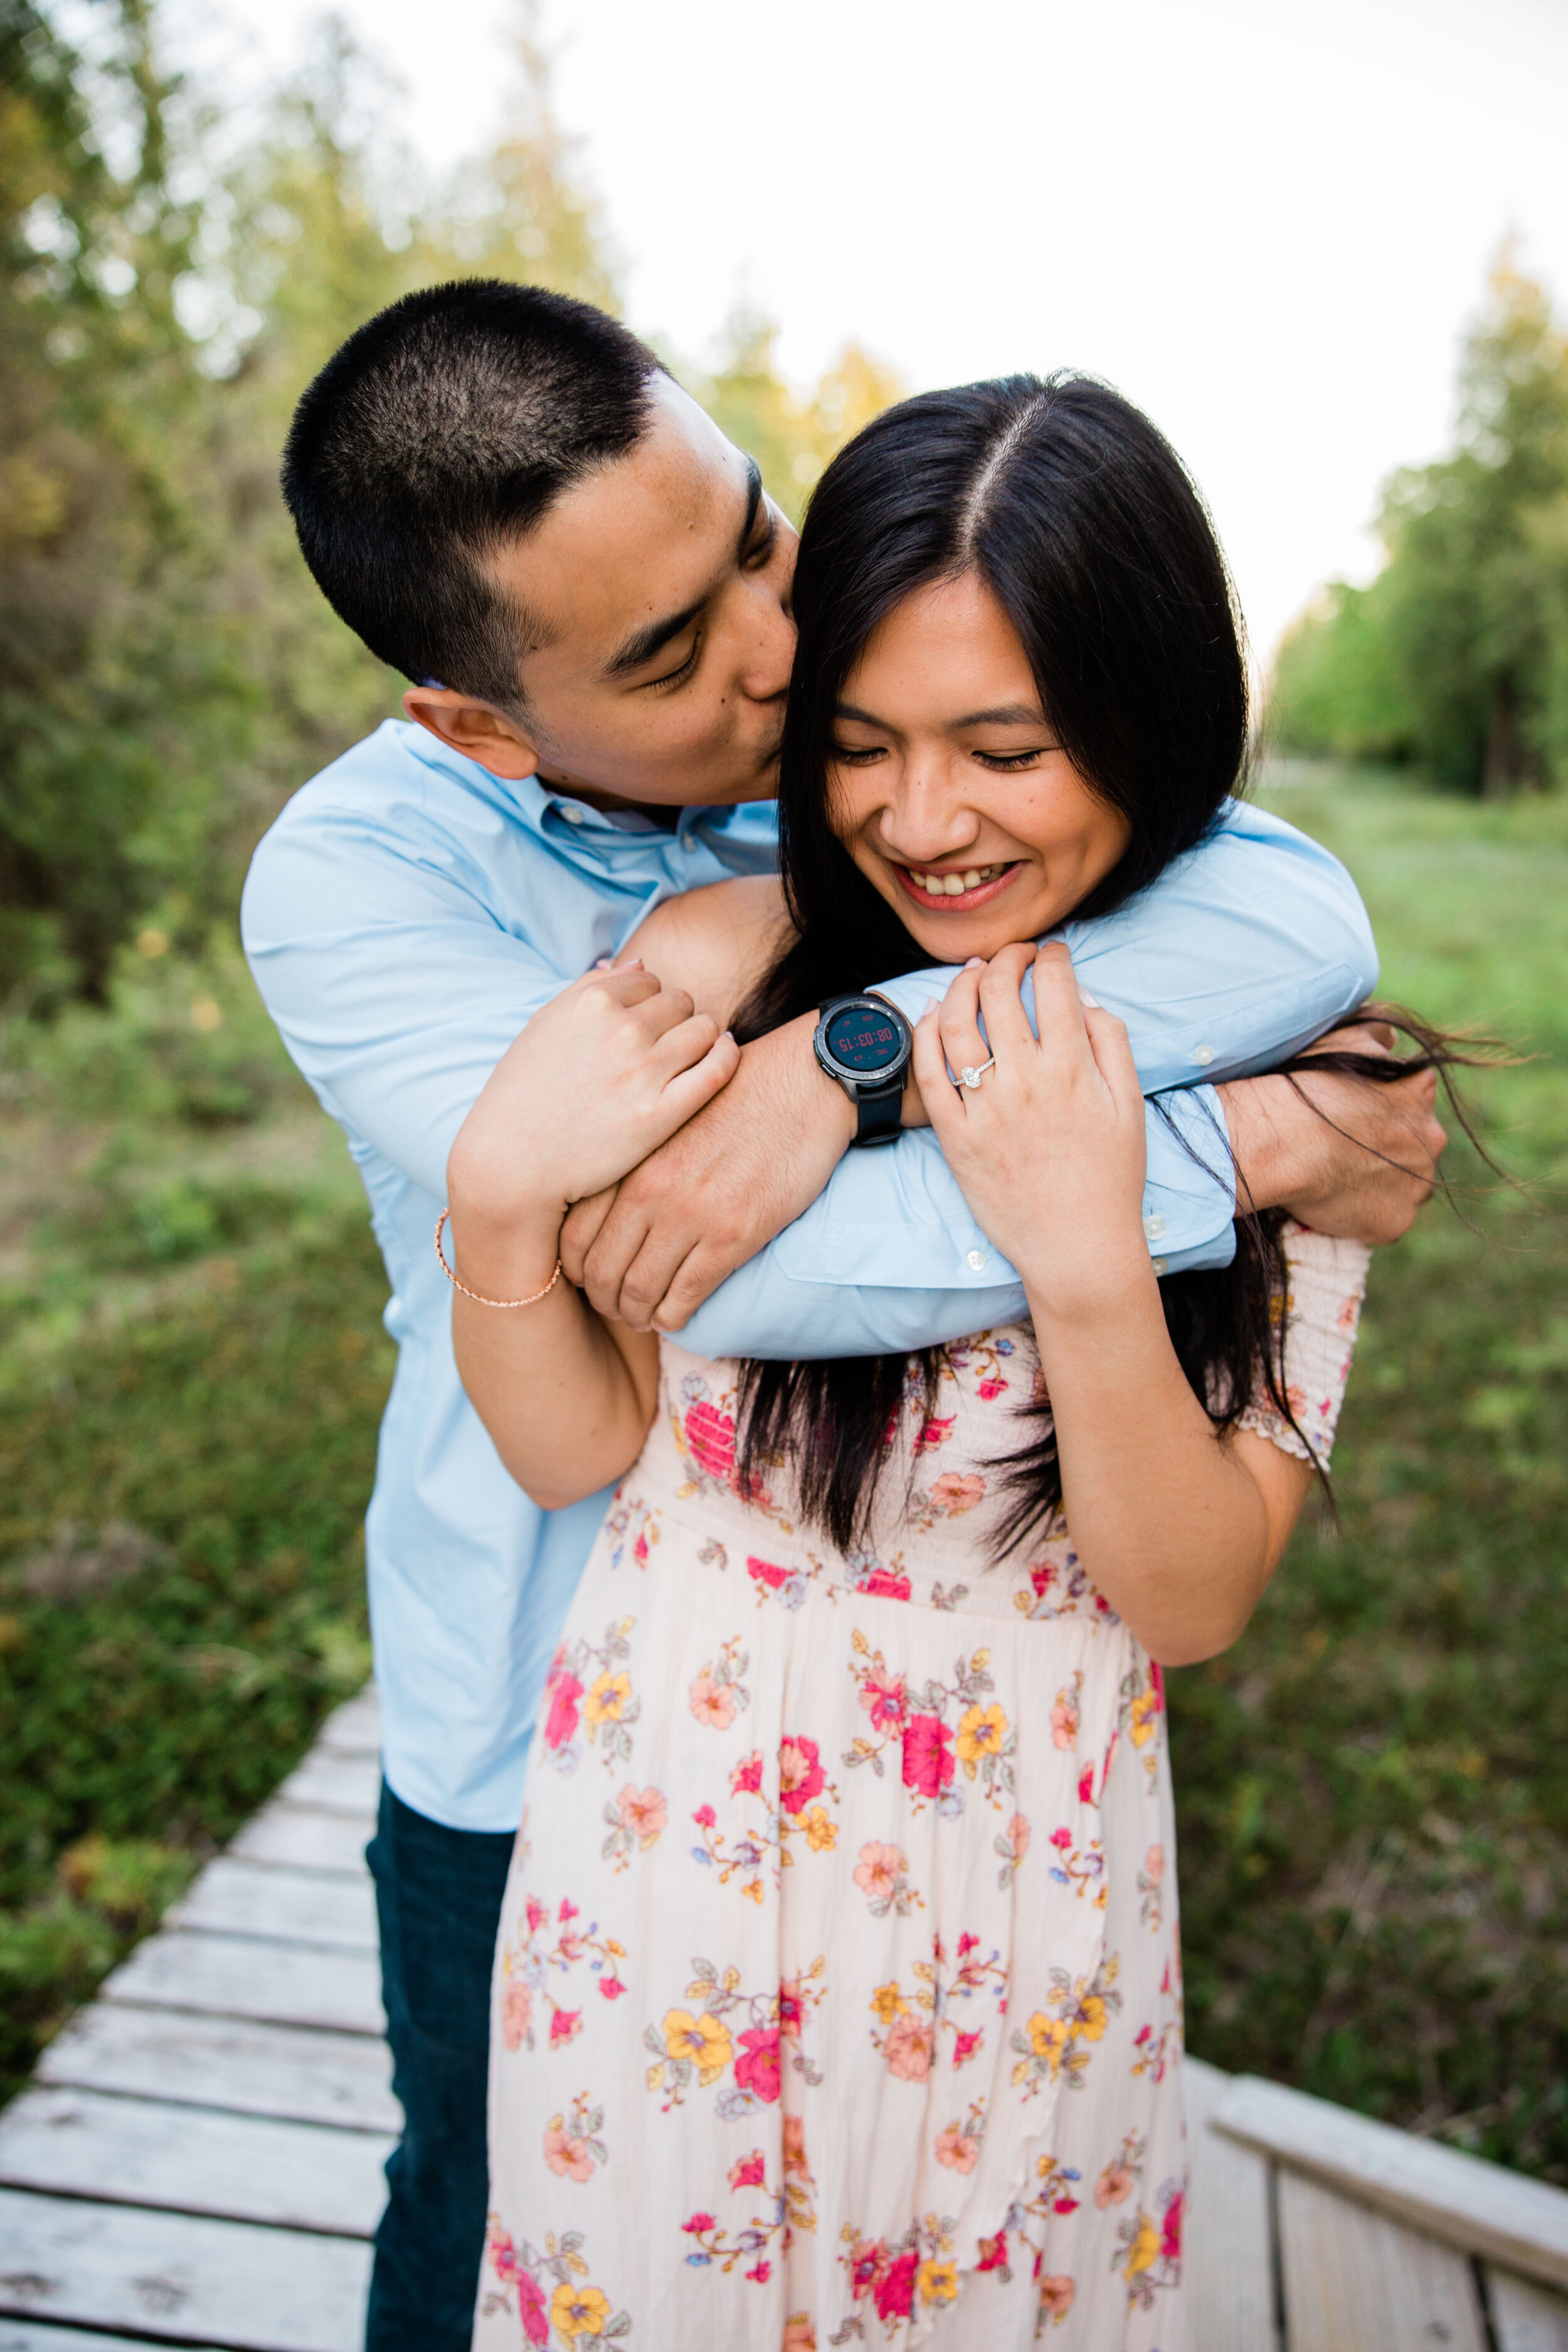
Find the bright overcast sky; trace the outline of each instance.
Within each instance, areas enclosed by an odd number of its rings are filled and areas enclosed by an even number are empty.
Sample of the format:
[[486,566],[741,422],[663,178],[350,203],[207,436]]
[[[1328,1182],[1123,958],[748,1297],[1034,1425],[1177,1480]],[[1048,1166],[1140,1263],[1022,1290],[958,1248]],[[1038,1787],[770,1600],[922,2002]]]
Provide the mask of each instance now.
[[[1147,408],[1187,459],[1215,510],[1260,653],[1323,578],[1369,572],[1375,553],[1364,531],[1388,469],[1439,453],[1452,425],[1457,346],[1500,238],[1517,232],[1521,259],[1568,300],[1568,6],[1563,0],[805,0],[767,7],[724,0],[542,0],[541,31],[556,61],[556,104],[618,255],[631,322],[700,357],[739,295],[778,319],[785,372],[808,382],[850,336],[894,364],[914,389],[1016,368],[1074,364],[1104,374]],[[406,135],[433,164],[479,145],[501,120],[511,0],[343,0],[342,12],[407,87]],[[292,59],[312,10],[297,0],[202,0],[195,54],[225,57],[229,89]]]

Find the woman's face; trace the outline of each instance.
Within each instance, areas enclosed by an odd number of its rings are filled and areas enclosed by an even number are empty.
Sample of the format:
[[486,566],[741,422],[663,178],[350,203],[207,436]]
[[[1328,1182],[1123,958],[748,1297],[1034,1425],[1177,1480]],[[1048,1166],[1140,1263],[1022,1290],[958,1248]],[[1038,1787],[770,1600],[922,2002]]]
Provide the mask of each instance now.
[[994,596],[975,575],[918,590],[881,622],[845,685],[837,717],[829,772],[829,812],[834,829],[860,868],[935,961],[958,963],[1048,931],[1116,866],[1129,840],[1129,821],[1100,800],[1055,742],[1022,644]]

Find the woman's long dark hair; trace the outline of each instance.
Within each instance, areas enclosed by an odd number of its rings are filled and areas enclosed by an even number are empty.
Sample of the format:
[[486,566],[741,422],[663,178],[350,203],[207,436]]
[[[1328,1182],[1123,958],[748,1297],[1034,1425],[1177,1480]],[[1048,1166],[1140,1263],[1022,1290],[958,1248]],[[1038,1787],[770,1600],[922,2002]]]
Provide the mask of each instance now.
[[[839,994],[925,964],[931,959],[856,866],[832,829],[829,782],[837,712],[845,684],[879,624],[920,587],[973,573],[994,593],[1024,646],[1053,734],[1091,789],[1129,821],[1129,845],[1117,865],[1072,913],[1079,919],[1117,907],[1202,839],[1245,774],[1248,743],[1247,668],[1239,616],[1222,554],[1202,501],[1170,446],[1137,409],[1102,383],[1066,373],[1044,380],[1025,374],[912,398],[886,412],[837,454],[817,485],[803,530],[795,587],[799,641],[784,734],[779,803],[782,877],[797,937],[766,974],[733,1025],[743,1043]],[[741,1386],[740,1470],[755,1476],[779,1458],[795,1462],[803,1509],[845,1549],[864,1534],[894,1420],[906,1403],[934,1401],[942,1351],[747,1367]],[[1261,1376],[1278,1409],[1289,1418],[1281,1373],[1281,1217],[1244,1215],[1232,1267],[1164,1280],[1165,1320],[1184,1371],[1219,1430],[1234,1426]],[[1015,1506],[997,1541],[1013,1541],[1060,1503],[1061,1483],[1053,1434],[1045,1427],[1009,1461]],[[1215,1157],[1228,1173],[1228,1145],[1216,1134]]]

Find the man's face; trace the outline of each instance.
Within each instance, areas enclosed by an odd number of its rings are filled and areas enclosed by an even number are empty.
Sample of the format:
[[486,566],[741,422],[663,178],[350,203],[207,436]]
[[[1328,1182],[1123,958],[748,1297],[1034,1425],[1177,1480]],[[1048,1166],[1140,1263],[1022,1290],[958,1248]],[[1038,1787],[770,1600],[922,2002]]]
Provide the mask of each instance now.
[[758,471],[674,383],[659,375],[650,384],[650,426],[633,451],[566,491],[534,530],[488,560],[488,572],[535,625],[540,641],[521,667],[526,709],[513,723],[494,712],[467,738],[466,716],[488,710],[453,693],[416,688],[405,698],[407,711],[500,774],[530,773],[591,801],[680,806],[763,799],[774,793],[784,701],[795,639],[789,604],[796,535],[762,491]]

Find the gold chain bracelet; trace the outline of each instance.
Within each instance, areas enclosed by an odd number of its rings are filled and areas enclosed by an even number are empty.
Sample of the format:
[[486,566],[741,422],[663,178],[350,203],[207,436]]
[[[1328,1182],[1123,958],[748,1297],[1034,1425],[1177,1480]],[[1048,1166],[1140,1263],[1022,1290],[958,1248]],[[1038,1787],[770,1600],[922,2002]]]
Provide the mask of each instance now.
[[449,1283],[465,1297],[486,1307],[506,1309],[525,1307],[538,1303],[552,1290],[562,1275],[563,1265],[559,1256],[550,1280],[538,1291],[527,1297],[510,1300],[491,1299],[475,1292],[463,1284],[446,1259],[442,1245],[442,1234],[449,1218],[449,1207],[444,1207],[437,1222],[434,1236],[436,1255]]

